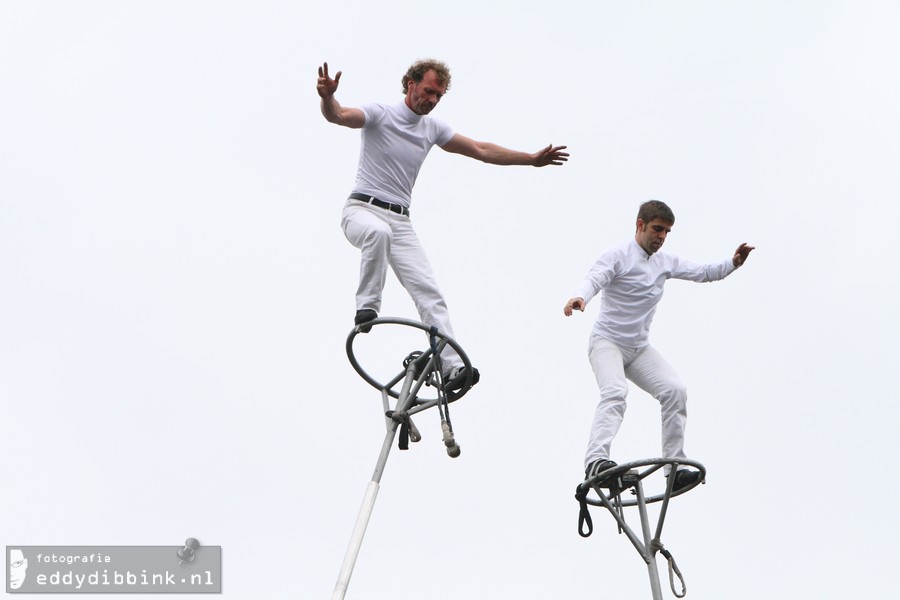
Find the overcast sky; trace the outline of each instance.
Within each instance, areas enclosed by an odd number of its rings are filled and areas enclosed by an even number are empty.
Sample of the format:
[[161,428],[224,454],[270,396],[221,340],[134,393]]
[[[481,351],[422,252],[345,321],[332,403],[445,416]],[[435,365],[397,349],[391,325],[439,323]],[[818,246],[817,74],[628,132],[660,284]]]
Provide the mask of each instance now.
[[[384,433],[380,395],[353,372],[344,348],[354,314],[359,255],[340,232],[340,210],[354,182],[360,132],[329,125],[321,116],[314,81],[321,61],[344,73],[337,96],[344,105],[401,101],[400,78],[414,59],[436,56],[452,67],[453,86],[434,113],[465,136],[531,152],[550,143],[568,145],[572,158],[563,168],[496,167],[433,149],[413,193],[412,216],[447,298],[458,340],[482,374],[481,384],[450,409],[462,457],[446,457],[435,410],[419,416],[424,441],[405,452],[392,451],[347,599],[650,598],[646,567],[610,517],[595,508],[593,537],[579,538],[574,490],[583,477],[582,460],[598,392],[587,357],[588,336],[600,302],[567,320],[561,309],[600,252],[632,237],[637,206],[649,197],[667,201],[677,218],[664,250],[697,261],[722,261],[743,241],[757,246],[744,268],[718,284],[669,283],[650,336],[690,389],[686,452],[708,469],[707,484],[672,501],[662,538],[686,577],[689,600],[772,598],[880,598],[896,586],[899,483],[894,473],[900,406],[893,381],[898,365],[896,225],[900,216],[900,5],[887,0],[564,2],[414,2],[2,1],[0,9],[0,434],[3,445],[0,545],[178,545],[188,536],[223,548],[223,597],[320,599],[330,597]],[[611,458],[622,462],[659,455],[659,406],[635,389]],[[369,340],[397,366],[419,341],[380,327]],[[416,318],[411,302],[392,276],[385,293],[383,315]]]

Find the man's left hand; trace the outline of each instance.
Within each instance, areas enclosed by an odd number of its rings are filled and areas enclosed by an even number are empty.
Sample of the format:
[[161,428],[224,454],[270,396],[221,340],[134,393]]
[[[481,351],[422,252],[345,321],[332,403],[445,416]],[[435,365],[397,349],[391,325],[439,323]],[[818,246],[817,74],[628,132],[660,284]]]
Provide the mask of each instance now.
[[561,165],[568,160],[569,153],[563,152],[568,146],[553,146],[552,144],[535,153],[533,166],[540,167],[551,165]]

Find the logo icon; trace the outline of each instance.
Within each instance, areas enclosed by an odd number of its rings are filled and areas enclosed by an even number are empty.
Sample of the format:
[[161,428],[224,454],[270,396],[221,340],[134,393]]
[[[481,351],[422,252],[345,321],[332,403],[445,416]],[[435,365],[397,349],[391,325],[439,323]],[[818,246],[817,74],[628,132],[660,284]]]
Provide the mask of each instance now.
[[25,580],[28,564],[28,560],[24,556],[22,550],[18,549],[11,549],[9,556],[9,585],[11,589],[16,590],[22,586]]

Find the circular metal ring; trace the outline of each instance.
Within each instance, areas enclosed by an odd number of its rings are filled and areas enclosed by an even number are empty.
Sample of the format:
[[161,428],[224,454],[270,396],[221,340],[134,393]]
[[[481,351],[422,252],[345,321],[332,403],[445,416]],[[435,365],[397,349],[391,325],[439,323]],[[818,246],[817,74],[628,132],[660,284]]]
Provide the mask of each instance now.
[[[391,317],[380,317],[362,324],[355,326],[347,338],[346,347],[348,358],[355,371],[367,382],[378,390],[386,390],[389,395],[395,398],[399,398],[399,392],[392,388],[404,378],[405,370],[387,384],[378,381],[364,369],[356,358],[353,348],[353,344],[357,335],[361,333],[361,327],[370,328],[383,325],[399,325],[415,328],[446,342],[459,356],[465,368],[465,381],[460,389],[445,394],[449,403],[463,397],[473,385],[472,378],[473,369],[468,357],[456,341],[436,329],[413,320]],[[428,399],[417,399],[417,403],[434,402],[438,398]],[[430,347],[426,352],[431,352]]]
[[[680,466],[690,466],[696,468],[700,473],[698,480],[678,490],[674,490],[669,494],[670,498],[683,494],[704,482],[706,475],[706,469],[701,463],[687,459],[649,458],[620,464],[603,471],[580,485],[579,489],[586,492],[593,489],[593,483],[599,481],[605,481],[613,478],[626,476],[629,483],[625,483],[624,487],[612,495],[620,494],[626,489],[630,488],[639,481],[643,480],[667,465],[670,465],[673,473]],[[646,504],[662,501],[666,498],[666,492],[654,495],[646,496],[644,500]],[[634,506],[639,505],[637,499],[629,498],[622,498],[621,506]],[[598,499],[586,497],[585,501],[589,504],[596,506],[603,506],[602,502]],[[647,468],[641,470],[642,466]]]

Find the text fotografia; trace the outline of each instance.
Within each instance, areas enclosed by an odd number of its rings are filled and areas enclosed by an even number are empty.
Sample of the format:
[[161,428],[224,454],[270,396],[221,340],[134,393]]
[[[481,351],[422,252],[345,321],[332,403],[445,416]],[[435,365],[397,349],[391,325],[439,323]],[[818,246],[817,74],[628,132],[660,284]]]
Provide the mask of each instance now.
[[78,555],[58,555],[56,554],[46,555],[38,553],[36,557],[37,562],[52,563],[64,563],[68,564],[81,563],[112,563],[111,556],[100,554]]
[[39,586],[62,587],[69,587],[78,590],[85,586],[96,587],[110,586],[119,587],[126,586],[130,587],[149,586],[155,587],[184,585],[199,586],[215,586],[216,582],[209,570],[199,573],[192,573],[187,576],[168,571],[161,573],[149,573],[145,570],[139,573],[112,571],[105,569],[101,571],[96,571],[89,573],[81,573],[56,571],[48,574],[42,573],[36,576],[35,583]]

